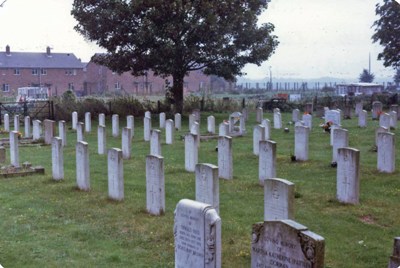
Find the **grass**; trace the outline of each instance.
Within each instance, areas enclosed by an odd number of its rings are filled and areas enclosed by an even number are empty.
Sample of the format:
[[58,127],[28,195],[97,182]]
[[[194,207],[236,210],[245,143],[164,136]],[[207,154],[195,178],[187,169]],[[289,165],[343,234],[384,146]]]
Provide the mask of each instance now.
[[[35,165],[44,165],[47,175],[0,179],[0,263],[6,267],[174,267],[174,240],[173,235],[174,209],[179,200],[184,198],[195,199],[195,174],[184,171],[184,144],[180,137],[186,133],[188,120],[184,117],[182,131],[175,132],[175,143],[171,145],[162,144],[165,170],[166,214],[159,217],[151,216],[146,213],[145,194],[145,156],[149,154],[150,144],[143,141],[143,118],[136,118],[131,160],[124,160],[125,198],[123,202],[110,201],[107,196],[107,169],[106,156],[97,154],[97,132],[95,128],[84,137],[89,144],[90,156],[91,188],[89,192],[78,191],[75,186],[75,147],[76,135],[72,130],[68,130],[68,144],[64,151],[65,180],[58,182],[51,180],[51,146],[20,147],[20,162],[28,161]],[[379,122],[370,120],[367,129],[357,128],[357,119],[343,120],[343,127],[349,130],[350,146],[361,150],[361,170],[360,205],[344,205],[336,202],[336,169],[330,166],[332,155],[329,138],[318,125],[323,120],[313,118],[314,127],[310,135],[310,160],[306,162],[291,162],[290,157],[294,150],[294,136],[293,125],[287,125],[291,115],[283,114],[284,126],[291,128],[289,133],[273,129],[270,137],[277,142],[277,177],[286,179],[295,183],[296,194],[295,205],[295,220],[325,238],[325,267],[385,267],[392,252],[393,238],[399,236],[400,200],[399,170],[392,174],[381,174],[376,171],[376,153],[371,151],[374,140],[374,130]],[[234,179],[230,181],[220,180],[220,214],[222,221],[222,257],[223,267],[250,267],[251,224],[263,221],[263,190],[258,184],[258,157],[252,154],[252,129],[255,124],[255,114],[250,114],[246,136],[233,139],[234,165]],[[200,143],[199,162],[217,164],[216,139]],[[111,136],[111,119],[107,118],[107,147],[121,147],[121,140]],[[217,124],[228,118],[228,114],[214,114]],[[202,114],[201,131],[206,133],[206,114]],[[399,143],[397,139],[396,163],[400,163]],[[158,116],[153,116],[153,126],[158,126]],[[120,127],[125,126],[125,119],[120,117]],[[264,117],[272,119],[272,114],[268,113]]]

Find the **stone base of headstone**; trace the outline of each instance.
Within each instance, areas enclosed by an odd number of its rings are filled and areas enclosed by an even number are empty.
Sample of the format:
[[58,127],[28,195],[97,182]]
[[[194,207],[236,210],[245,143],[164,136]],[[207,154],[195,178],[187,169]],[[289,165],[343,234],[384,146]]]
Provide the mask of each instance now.
[[5,166],[0,169],[0,178],[20,177],[28,176],[32,175],[41,174],[45,175],[45,171],[44,167],[40,166],[36,166],[32,167],[33,166],[25,167],[17,167],[19,168],[12,166]]

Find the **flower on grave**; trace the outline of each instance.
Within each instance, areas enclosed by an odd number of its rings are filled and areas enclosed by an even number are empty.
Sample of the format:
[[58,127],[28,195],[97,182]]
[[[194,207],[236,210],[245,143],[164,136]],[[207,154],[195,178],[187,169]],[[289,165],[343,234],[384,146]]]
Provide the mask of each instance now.
[[321,126],[325,132],[326,132],[330,133],[331,127],[333,124],[333,122],[331,121],[330,121],[326,122],[327,123],[321,125]]
[[304,115],[308,115],[310,113],[306,111],[305,113],[304,111]]

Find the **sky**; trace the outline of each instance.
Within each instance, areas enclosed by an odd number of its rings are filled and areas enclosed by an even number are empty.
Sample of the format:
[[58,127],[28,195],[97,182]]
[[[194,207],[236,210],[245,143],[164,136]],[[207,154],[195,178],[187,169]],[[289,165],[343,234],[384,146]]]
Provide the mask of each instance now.
[[[394,74],[393,68],[385,68],[382,61],[376,60],[377,56],[383,49],[380,45],[372,42],[371,37],[374,32],[372,25],[377,18],[375,14],[375,4],[383,0],[271,0],[268,8],[259,18],[259,23],[270,22],[275,25],[274,34],[278,36],[279,44],[274,54],[260,66],[248,65],[244,68],[245,78],[256,79],[268,79],[270,75],[281,78],[303,78],[336,77],[356,81],[364,68],[368,70],[369,60],[371,54],[371,72],[378,78],[387,78],[390,82]],[[94,53],[105,52],[95,44],[87,41],[72,28],[78,23],[70,14],[73,0],[6,0],[0,10],[0,51],[5,51],[5,46],[9,45],[12,51],[39,52],[45,51],[47,46],[51,46],[53,53],[73,53],[84,62],[88,62]]]

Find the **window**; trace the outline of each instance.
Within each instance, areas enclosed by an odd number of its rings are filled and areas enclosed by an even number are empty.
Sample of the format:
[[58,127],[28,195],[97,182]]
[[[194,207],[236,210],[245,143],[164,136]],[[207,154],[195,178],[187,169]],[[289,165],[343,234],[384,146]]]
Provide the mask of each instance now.
[[47,69],[41,69],[40,71],[41,75],[47,75]]
[[39,70],[37,69],[32,69],[32,75],[38,75],[39,74]]
[[66,69],[65,72],[66,75],[76,75],[76,69]]
[[115,85],[115,90],[121,90],[121,86],[119,82],[116,82]]
[[14,69],[14,75],[20,75],[20,69]]
[[10,91],[10,87],[9,84],[3,84],[2,89],[3,92],[9,92]]
[[70,90],[74,90],[74,84],[72,83],[68,83],[68,89]]

